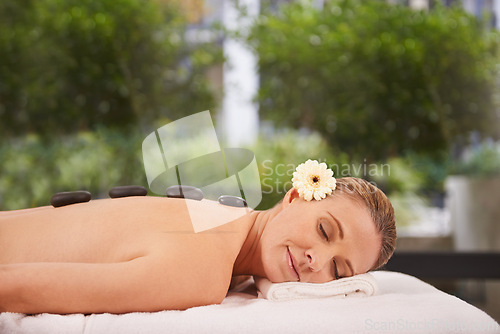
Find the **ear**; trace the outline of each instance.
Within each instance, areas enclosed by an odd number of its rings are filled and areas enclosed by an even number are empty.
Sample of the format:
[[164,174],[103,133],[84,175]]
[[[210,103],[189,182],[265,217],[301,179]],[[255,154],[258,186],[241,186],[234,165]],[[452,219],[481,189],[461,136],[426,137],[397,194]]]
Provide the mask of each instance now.
[[291,204],[293,201],[294,200],[300,197],[297,189],[292,187],[285,195],[282,202],[282,207],[284,208]]

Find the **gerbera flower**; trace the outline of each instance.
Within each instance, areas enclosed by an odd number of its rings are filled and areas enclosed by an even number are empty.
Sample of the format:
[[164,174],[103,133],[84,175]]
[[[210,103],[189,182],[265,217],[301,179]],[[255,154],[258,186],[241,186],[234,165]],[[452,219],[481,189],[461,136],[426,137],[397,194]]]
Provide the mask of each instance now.
[[318,163],[318,161],[309,159],[306,162],[299,165],[293,175],[292,181],[293,183],[293,187],[297,189],[300,197],[304,198],[307,201],[314,199],[319,201],[332,193],[332,192],[336,187],[336,180],[333,176],[332,170],[327,168],[326,163]]

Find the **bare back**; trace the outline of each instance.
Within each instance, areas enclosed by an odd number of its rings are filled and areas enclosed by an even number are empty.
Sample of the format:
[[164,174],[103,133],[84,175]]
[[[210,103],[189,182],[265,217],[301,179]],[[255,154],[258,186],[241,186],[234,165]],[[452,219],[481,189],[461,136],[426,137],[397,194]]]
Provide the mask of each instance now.
[[[149,310],[190,307],[218,301],[225,297],[230,281],[234,262],[250,229],[249,213],[234,221],[203,232],[194,233],[185,200],[151,197],[128,197],[130,198],[98,200],[59,208],[48,207],[0,213],[0,268],[11,270],[45,265],[59,268],[87,264],[78,268],[97,268],[88,272],[95,272],[104,285],[112,283],[108,276],[118,279],[120,275],[128,275],[124,281],[122,290],[132,295],[150,293],[150,299],[144,300],[144,306],[134,310]],[[207,212],[206,219],[218,226],[217,220],[233,215],[236,210],[247,210],[242,208],[226,207],[214,202],[204,200],[200,202],[191,201],[189,209],[201,214]],[[133,303],[120,295],[116,302],[123,301],[120,306],[99,305],[99,310],[110,312],[128,311]],[[56,269],[66,272],[69,286],[90,284],[78,277],[81,273],[73,275],[63,269]],[[90,305],[60,310],[54,305],[56,313],[83,312]],[[87,288],[101,290],[98,283]],[[50,281],[51,274],[42,271]],[[112,270],[105,276],[108,268],[118,268]],[[161,294],[155,299],[155,290]]]

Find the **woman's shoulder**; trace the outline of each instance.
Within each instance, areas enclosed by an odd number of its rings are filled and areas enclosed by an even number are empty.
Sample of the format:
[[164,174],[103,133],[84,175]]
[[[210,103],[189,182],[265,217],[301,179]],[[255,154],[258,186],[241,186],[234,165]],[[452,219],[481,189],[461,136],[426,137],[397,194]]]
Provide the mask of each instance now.
[[[165,201],[169,203],[170,209],[178,212],[172,217],[165,216],[155,233],[151,236],[152,252],[166,264],[165,270],[178,267],[180,277],[184,273],[194,273],[192,277],[200,281],[205,280],[224,282],[224,288],[226,292],[232,275],[234,263],[247,237],[252,221],[251,212],[225,207],[213,201]],[[201,223],[204,227],[200,229]]]
[[220,303],[227,293],[231,280],[234,263],[239,251],[239,245],[229,242],[227,233],[213,233],[173,232],[163,236],[163,243],[157,243],[149,254],[151,260],[150,273],[152,277],[162,277],[162,282],[166,289],[174,289],[182,293],[183,300],[192,300],[193,303],[203,305],[215,303]]

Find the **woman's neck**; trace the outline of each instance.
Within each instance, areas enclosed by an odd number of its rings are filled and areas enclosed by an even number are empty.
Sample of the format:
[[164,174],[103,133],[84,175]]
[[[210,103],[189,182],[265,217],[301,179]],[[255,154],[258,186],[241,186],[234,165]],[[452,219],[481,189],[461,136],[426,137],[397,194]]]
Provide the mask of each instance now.
[[260,241],[266,225],[270,221],[278,214],[281,209],[281,205],[277,205],[274,207],[264,211],[256,211],[250,215],[251,222],[249,231],[233,267],[233,276],[244,275],[253,275],[265,277],[261,256],[261,245]]

